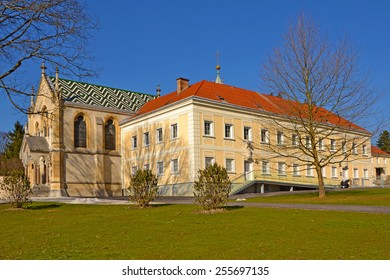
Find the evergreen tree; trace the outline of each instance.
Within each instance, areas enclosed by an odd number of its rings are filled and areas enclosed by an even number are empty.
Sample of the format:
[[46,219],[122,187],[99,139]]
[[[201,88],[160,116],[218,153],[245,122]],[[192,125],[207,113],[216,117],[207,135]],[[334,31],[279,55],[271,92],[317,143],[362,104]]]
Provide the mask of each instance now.
[[384,130],[380,135],[380,136],[377,142],[377,146],[382,150],[390,153],[390,133],[386,130]]
[[4,150],[4,154],[5,158],[10,159],[15,158],[19,158],[19,153],[24,135],[24,128],[18,121],[14,124],[14,128],[13,131],[8,132],[7,137],[9,141],[6,145]]

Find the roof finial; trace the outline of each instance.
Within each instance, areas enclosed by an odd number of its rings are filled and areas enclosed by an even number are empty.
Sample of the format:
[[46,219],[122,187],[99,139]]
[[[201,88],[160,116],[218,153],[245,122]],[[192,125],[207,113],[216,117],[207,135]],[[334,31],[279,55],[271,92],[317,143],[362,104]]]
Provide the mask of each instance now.
[[40,67],[42,70],[42,75],[45,75],[45,69],[47,69],[46,65],[45,67],[45,62],[43,61],[41,66]]
[[220,70],[221,68],[219,62],[219,57],[220,55],[218,49],[217,51],[216,57],[217,61],[217,65],[216,68],[217,76],[215,82],[215,83],[222,84],[223,84],[223,83],[220,77]]
[[55,77],[55,90],[58,94],[59,88],[59,69],[57,64],[56,68]]
[[34,105],[34,94],[35,96],[34,90],[35,92],[34,86],[32,86],[31,91],[30,102],[30,106],[33,107]]
[[160,97],[161,91],[160,85],[157,85],[156,91],[157,93],[157,98]]

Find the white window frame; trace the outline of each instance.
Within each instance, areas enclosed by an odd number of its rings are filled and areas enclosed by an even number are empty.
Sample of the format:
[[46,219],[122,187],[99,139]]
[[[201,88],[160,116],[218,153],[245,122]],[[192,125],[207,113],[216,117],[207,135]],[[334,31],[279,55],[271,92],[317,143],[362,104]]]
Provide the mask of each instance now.
[[286,163],[284,162],[278,162],[278,175],[286,175]]
[[158,161],[156,165],[157,172],[157,176],[162,176],[164,173],[164,166],[163,161]]
[[170,136],[171,140],[174,140],[178,138],[178,124],[176,123],[172,124],[171,123],[170,130]]
[[305,147],[308,149],[312,148],[312,144],[311,141],[310,136],[306,136],[305,138],[306,144],[305,142]]
[[369,177],[368,174],[368,169],[364,169],[363,172],[363,178],[367,179]]
[[362,147],[362,155],[367,156],[367,145],[363,144]]
[[298,135],[296,134],[292,134],[291,139],[291,143],[293,147],[297,147],[299,145],[298,142]]
[[143,142],[145,147],[150,146],[150,133],[148,132],[144,132],[143,135]]
[[131,168],[132,172],[133,177],[137,172],[138,170],[138,166],[134,165],[136,166],[132,166],[132,170]]
[[359,178],[359,172],[358,168],[354,168],[353,171],[353,178]]
[[284,136],[283,132],[279,131],[277,133],[277,145],[284,145]]
[[171,162],[171,174],[175,175],[179,174],[179,163],[177,157],[176,159],[172,159]]
[[325,178],[327,177],[326,173],[326,169],[323,165],[323,167],[321,167],[321,173],[324,179]]
[[357,147],[356,143],[352,143],[352,154],[357,155],[358,154]]
[[300,176],[300,168],[299,164],[293,164],[293,176]]
[[270,174],[270,163],[267,161],[262,161],[262,174]]
[[159,127],[161,128],[157,128],[156,131],[156,141],[157,143],[161,143],[164,142],[163,132],[163,128]]
[[318,149],[322,151],[324,150],[324,139],[322,138],[320,138],[318,142]]
[[143,171],[144,170],[150,170],[150,165],[151,164],[147,163],[145,164],[144,165]]
[[225,161],[226,171],[230,173],[234,173],[235,171],[235,160],[231,158],[226,158]]
[[335,150],[336,152],[336,140],[334,139],[330,139],[330,151],[334,152]]
[[247,141],[252,141],[252,128],[248,126],[244,126],[243,135],[243,139]]
[[306,171],[306,175],[307,177],[311,177],[315,176],[312,174],[314,174],[313,170],[313,166],[311,165],[307,165],[306,168],[307,168]]
[[211,165],[213,165],[215,161],[214,157],[206,156],[205,159],[205,168],[206,168]]
[[132,138],[132,149],[136,149],[138,147],[137,136],[138,135],[133,135]]
[[269,130],[264,128],[262,128],[260,132],[260,142],[264,144],[269,144]]
[[233,139],[233,124],[225,124],[224,127],[224,138],[227,139]]
[[[214,136],[214,126],[212,121],[206,120],[204,122],[204,136]],[[206,130],[207,126],[209,131]]]
[[334,178],[338,178],[338,175],[337,172],[338,174],[337,167],[333,167],[335,166],[331,167],[331,177]]

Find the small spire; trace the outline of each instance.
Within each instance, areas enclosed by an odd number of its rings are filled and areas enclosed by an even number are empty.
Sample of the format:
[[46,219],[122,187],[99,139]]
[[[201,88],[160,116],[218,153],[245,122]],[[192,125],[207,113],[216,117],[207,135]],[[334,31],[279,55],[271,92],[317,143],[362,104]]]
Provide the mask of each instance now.
[[219,51],[217,51],[217,64],[216,68],[217,76],[215,82],[215,83],[222,84],[223,84],[223,83],[220,77],[220,70],[221,68],[219,64]]
[[34,106],[34,95],[36,94],[34,92],[35,90],[33,85],[31,89],[30,103],[31,107]]
[[45,67],[45,62],[43,61],[41,66],[40,67],[42,70],[42,75],[45,75],[45,69],[47,69],[46,65]]
[[157,85],[156,91],[157,95],[157,98],[160,97],[161,91],[160,85]]
[[55,90],[58,94],[59,90],[59,69],[57,64],[56,68],[55,77]]

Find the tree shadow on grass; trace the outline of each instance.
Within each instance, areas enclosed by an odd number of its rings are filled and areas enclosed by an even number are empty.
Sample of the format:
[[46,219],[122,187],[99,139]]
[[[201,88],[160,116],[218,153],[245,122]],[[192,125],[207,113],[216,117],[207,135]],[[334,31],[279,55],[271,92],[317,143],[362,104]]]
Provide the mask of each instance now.
[[226,206],[220,207],[223,209],[227,211],[232,211],[244,208],[244,206],[242,205],[234,205],[232,206]]
[[48,204],[36,204],[27,206],[26,209],[31,210],[36,210],[49,209],[58,208],[62,206],[62,204],[56,203],[50,203]]

